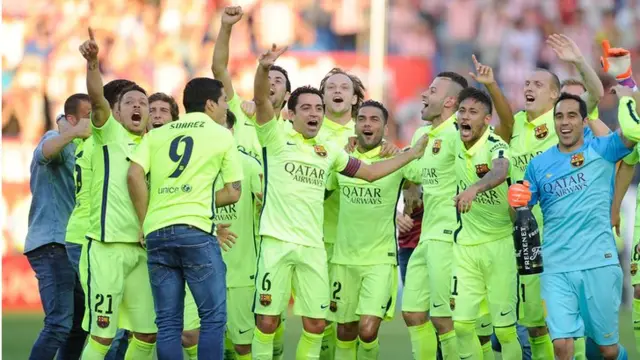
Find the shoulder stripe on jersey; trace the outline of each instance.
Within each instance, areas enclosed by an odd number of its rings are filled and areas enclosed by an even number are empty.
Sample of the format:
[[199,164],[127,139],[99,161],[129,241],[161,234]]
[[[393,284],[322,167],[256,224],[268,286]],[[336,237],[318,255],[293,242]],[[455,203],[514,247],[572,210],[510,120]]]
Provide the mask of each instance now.
[[[395,205],[393,209],[393,213],[392,217],[393,219],[394,229],[397,229],[397,222],[396,213],[398,206],[398,205],[403,188],[407,180],[403,178],[400,183],[397,194],[396,199]],[[398,239],[398,232],[394,231],[395,244],[395,248],[398,249],[399,248]],[[400,263],[398,258],[399,254],[397,250],[396,252],[396,265]],[[387,305],[390,306],[390,304]]]
[[628,112],[632,119],[636,124],[640,124],[640,120],[637,115],[633,106],[633,101],[631,100],[629,100],[626,105],[627,107]]
[[89,327],[88,331],[90,332],[92,327],[93,321],[92,317],[93,309],[91,301],[93,297],[91,289],[91,265],[90,256],[93,239],[88,239],[87,248],[87,291],[86,302],[85,306],[89,309],[88,316],[89,314]]
[[107,216],[108,193],[110,173],[109,153],[107,144],[103,146],[104,177],[103,181],[102,198],[101,208],[100,227],[101,227],[100,234],[100,241],[105,241],[106,216]]
[[[456,219],[459,225],[457,229],[454,232],[453,237],[454,243],[457,243],[457,238],[463,227],[461,215],[460,211],[459,211],[457,206],[455,206],[456,212]],[[456,196],[460,194],[460,188],[458,185],[456,188]]]
[[259,221],[259,228],[262,224],[262,221],[261,223],[263,213],[267,203],[268,178],[268,173],[267,152],[267,148],[263,146],[262,150],[263,168],[263,178],[264,182],[263,185],[264,189],[263,191],[262,208],[260,212]]

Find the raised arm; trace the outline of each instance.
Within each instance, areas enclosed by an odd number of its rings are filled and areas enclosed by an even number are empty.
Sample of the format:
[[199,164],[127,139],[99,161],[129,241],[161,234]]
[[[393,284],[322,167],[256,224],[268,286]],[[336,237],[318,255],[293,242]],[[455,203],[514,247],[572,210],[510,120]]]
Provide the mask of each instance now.
[[611,89],[611,92],[615,94],[619,99],[618,110],[618,119],[623,142],[629,148],[633,147],[640,139],[640,114],[638,116],[636,100],[638,92],[626,86],[618,84]]
[[91,120],[94,126],[98,128],[102,127],[111,115],[111,110],[108,102],[104,96],[103,89],[103,84],[99,68],[98,55],[99,49],[94,37],[93,29],[89,28],[89,39],[82,44],[79,49],[82,55],[87,61],[87,69],[86,84],[92,105]]
[[232,99],[235,94],[231,77],[228,70],[229,52],[229,43],[233,25],[241,19],[243,15],[242,8],[239,6],[229,6],[224,9],[221,20],[221,24],[215,44],[212,60],[212,65],[211,69],[214,77],[222,82],[228,99]]
[[579,73],[587,92],[582,96],[587,104],[587,110],[590,114],[604,95],[604,91],[603,86],[595,70],[588,64],[580,50],[573,40],[562,34],[551,34],[546,41],[556,54],[560,60],[570,63],[575,66]]
[[256,121],[258,125],[263,125],[272,120],[275,115],[273,107],[269,99],[270,89],[270,83],[268,77],[270,68],[278,58],[281,55],[286,51],[286,47],[278,49],[274,43],[271,49],[262,54],[259,59],[259,64],[256,73],[254,83],[254,100],[256,107]]
[[[58,158],[63,149],[76,138],[85,139],[91,135],[91,131],[88,119],[79,119],[77,124],[74,126],[67,124],[63,125],[69,127],[66,131],[62,131],[59,135],[50,137],[44,140],[42,144],[42,154],[45,160],[52,160]],[[60,122],[66,121],[66,119],[62,119],[58,121]],[[63,117],[65,115],[59,115]]]
[[492,161],[492,168],[483,178],[470,186],[465,190],[454,198],[455,204],[459,211],[463,213],[468,212],[470,209],[473,201],[476,197],[478,193],[481,193],[492,189],[503,183],[506,179],[508,175],[509,161],[507,158],[497,158]]
[[492,100],[499,118],[499,124],[494,128],[494,133],[501,137],[506,143],[509,143],[513,132],[514,120],[514,115],[507,99],[502,92],[495,80],[492,68],[479,62],[473,54],[472,57],[472,61],[473,61],[476,73],[471,72],[469,73],[472,78],[485,86]]
[[611,212],[612,224],[615,228],[618,236],[620,235],[620,215],[622,202],[634,175],[635,165],[628,164],[624,161],[621,161],[620,165],[616,174],[613,199]]
[[423,155],[429,139],[427,135],[423,135],[416,143],[414,146],[407,150],[390,159],[370,164],[360,162],[354,158],[351,158],[347,167],[342,173],[347,176],[351,176],[370,182],[372,182],[390,174],[401,168],[413,160],[421,158]]

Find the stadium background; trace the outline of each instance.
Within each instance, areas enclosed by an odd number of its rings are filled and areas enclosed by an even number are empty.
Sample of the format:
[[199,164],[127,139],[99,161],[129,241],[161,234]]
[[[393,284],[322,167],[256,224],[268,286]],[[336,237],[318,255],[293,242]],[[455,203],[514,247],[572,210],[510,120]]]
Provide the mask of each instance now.
[[[293,86],[318,83],[327,71],[336,65],[360,76],[372,94],[380,94],[392,113],[389,137],[400,146],[405,145],[419,125],[420,95],[437,72],[448,69],[468,74],[471,54],[475,53],[482,62],[493,66],[498,81],[516,110],[523,106],[522,86],[528,71],[537,67],[549,68],[563,79],[578,76],[572,69],[557,61],[552,51],[544,45],[544,38],[551,33],[561,32],[573,38],[590,62],[598,64],[600,40],[607,38],[613,45],[632,49],[636,73],[640,73],[640,0],[395,0],[236,0],[233,4],[243,6],[245,17],[233,29],[230,66],[237,92],[250,99],[257,53],[271,44],[289,45],[290,51],[278,62],[289,71]],[[85,92],[85,62],[76,49],[86,37],[86,27],[92,24],[101,47],[100,60],[105,82],[117,78],[132,79],[151,92],[160,91],[172,94],[180,104],[183,85],[193,76],[210,76],[211,56],[219,24],[220,11],[228,2],[221,0],[115,0],[102,1],[70,0],[28,0],[4,0],[2,6],[2,199],[0,206],[2,266],[3,355],[10,359],[25,359],[41,325],[42,317],[36,280],[22,252],[30,202],[29,169],[33,148],[44,131],[50,128],[66,97],[74,92]],[[400,317],[382,326],[381,358],[410,358],[410,343]],[[637,176],[624,201],[625,230],[619,247],[625,268],[631,243]],[[612,129],[617,127],[616,99],[608,94],[600,104],[601,117]],[[633,349],[630,314],[626,309],[631,293],[627,285],[621,325],[623,344]],[[289,322],[287,350],[290,355],[301,327],[298,320]],[[384,65],[383,71],[369,72],[369,65]],[[632,354],[631,359],[640,359],[640,354]],[[384,58],[376,56],[383,49]]]

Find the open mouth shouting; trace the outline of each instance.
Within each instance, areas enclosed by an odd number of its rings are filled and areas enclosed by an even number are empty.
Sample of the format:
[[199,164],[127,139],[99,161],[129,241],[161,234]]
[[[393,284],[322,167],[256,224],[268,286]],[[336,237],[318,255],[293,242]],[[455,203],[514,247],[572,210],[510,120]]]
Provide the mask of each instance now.
[[308,128],[311,130],[317,130],[319,125],[319,121],[317,120],[309,120],[307,123]]
[[155,120],[157,121],[153,121],[152,124],[151,124],[154,129],[158,128],[162,126],[163,126],[163,122],[159,120]]
[[461,136],[467,138],[471,137],[472,133],[472,129],[470,125],[467,123],[461,123],[460,126],[460,131],[459,129]]
[[142,118],[139,110],[134,110],[134,111],[131,117],[132,122],[135,126],[139,126],[141,123]]
[[363,130],[362,133],[365,139],[365,140],[370,141],[372,140],[374,136],[374,132],[370,130],[366,129],[368,130]]
[[337,104],[341,104],[345,101],[344,100],[341,96],[334,96],[332,99],[333,102]]
[[531,93],[525,93],[525,101],[526,105],[530,105],[533,104],[536,99],[534,95]]

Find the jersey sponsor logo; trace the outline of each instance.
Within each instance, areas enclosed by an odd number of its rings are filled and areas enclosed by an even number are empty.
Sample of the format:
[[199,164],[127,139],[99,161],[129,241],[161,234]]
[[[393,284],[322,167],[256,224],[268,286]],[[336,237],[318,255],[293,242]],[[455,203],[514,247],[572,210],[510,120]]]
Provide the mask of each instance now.
[[172,186],[167,186],[159,188],[158,188],[157,192],[159,195],[174,194],[182,192],[183,193],[188,193],[192,191],[192,186],[189,184],[182,184],[184,185]]
[[230,204],[216,209],[216,213],[214,219],[214,221],[218,222],[223,221],[230,221],[237,220],[238,218],[236,208],[236,204]]
[[579,172],[579,173],[565,177],[557,179],[555,181],[544,183],[542,187],[542,191],[548,194],[552,194],[557,197],[561,197],[572,193],[578,191],[585,189],[588,185],[587,181],[585,178],[584,173]]
[[611,257],[614,256],[610,253],[605,253],[604,257],[607,259],[613,258]]
[[502,312],[501,310],[500,315],[502,316],[506,316],[512,312],[512,310],[510,310],[506,312]]
[[110,319],[108,316],[100,315],[96,317],[98,318],[97,319],[96,322],[99,328],[107,328],[110,324]]
[[295,146],[296,144],[295,142],[287,141],[286,144],[290,146]]
[[570,162],[573,167],[579,167],[583,165],[584,163],[584,156],[583,152],[581,152],[571,156]]
[[330,306],[328,305],[321,305],[321,309],[325,309]]
[[438,185],[439,181],[437,173],[436,168],[423,168],[421,174],[422,181],[422,185]]
[[376,188],[355,186],[343,186],[341,189],[342,195],[346,198],[353,204],[382,204],[382,197],[380,188]]
[[546,124],[543,124],[538,126],[534,129],[535,133],[535,137],[539,140],[546,138],[549,132],[548,128]]
[[316,167],[303,164],[299,164],[291,162],[287,162],[284,166],[284,170],[292,176],[292,180],[299,182],[323,187],[324,189],[325,183],[325,170]]
[[512,160],[512,165],[517,167],[521,172],[525,172],[526,168],[531,160],[533,158],[538,155],[542,153],[542,151],[538,151],[534,153],[530,153],[513,157]]
[[475,167],[476,174],[479,178],[483,178],[490,170],[488,166],[488,164],[476,164]]
[[630,274],[633,276],[635,276],[638,270],[638,264],[636,263],[631,263],[630,268]]
[[[485,205],[498,205],[502,204],[501,198],[498,193],[495,189],[492,189],[481,193],[478,193],[476,197],[472,202]],[[461,191],[461,192],[467,189],[468,185],[461,180],[458,185]]]
[[194,122],[172,122],[170,125],[170,129],[183,129],[200,128],[204,128],[205,126],[204,127],[205,122],[203,121],[196,121]]
[[433,304],[433,308],[437,308],[443,305],[444,304]]
[[270,305],[272,301],[272,297],[271,294],[260,294],[259,300],[261,305],[266,307]]
[[337,310],[337,305],[336,301],[331,301],[329,307],[330,311],[335,313]]
[[325,157],[327,156],[327,152],[323,145],[314,145],[314,150],[317,155],[321,157]]
[[491,324],[492,323],[483,324],[485,323],[481,324],[481,328],[485,328],[490,326]]
[[248,332],[252,330],[252,328],[248,328],[250,329],[243,330],[239,330],[239,334],[241,334],[241,335]]
[[441,149],[442,140],[440,139],[436,139],[433,144],[432,151],[433,154],[435,155],[439,153]]

